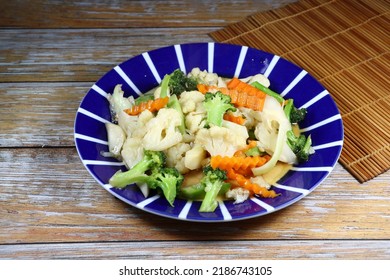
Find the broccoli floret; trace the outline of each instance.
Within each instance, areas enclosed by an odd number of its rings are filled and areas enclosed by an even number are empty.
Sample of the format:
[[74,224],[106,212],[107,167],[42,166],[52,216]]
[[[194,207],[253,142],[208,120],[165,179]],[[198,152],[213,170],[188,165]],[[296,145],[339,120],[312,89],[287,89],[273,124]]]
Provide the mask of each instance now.
[[170,74],[170,78],[168,84],[171,94],[173,94],[180,95],[182,92],[196,90],[197,88],[197,81],[193,78],[187,77],[184,72],[179,69],[176,69],[175,71]]
[[164,196],[171,206],[173,206],[173,203],[178,192],[185,177],[175,168],[164,167],[153,171],[150,177],[148,186],[153,189],[159,188],[163,191]]
[[226,184],[225,180],[227,179],[226,171],[222,170],[218,168],[214,169],[209,165],[204,167],[203,171],[204,175],[200,183],[204,185],[206,194],[201,204],[199,211],[202,212],[213,212],[218,205],[216,198],[221,189]]
[[292,130],[291,130],[287,132],[287,143],[291,149],[297,157],[298,162],[307,162],[311,153],[311,147],[312,143],[311,136],[306,137],[302,134],[298,136],[295,135]]
[[206,119],[207,125],[213,124],[221,127],[224,114],[228,111],[236,111],[236,109],[231,102],[230,96],[223,94],[219,91],[215,93],[206,92],[205,96],[205,100],[203,102],[204,107],[207,113],[207,117]]
[[295,124],[300,122],[304,120],[306,116],[307,112],[307,110],[308,109],[304,108],[299,109],[295,107],[293,103],[293,99],[288,99],[286,104],[284,108],[284,111],[290,123]]
[[298,159],[299,162],[304,162],[308,161],[310,153],[312,142],[310,134],[307,138],[305,143],[303,147],[296,155]]
[[297,123],[298,123],[304,120],[307,113],[307,109],[305,108],[298,109],[295,107],[293,107],[291,112],[290,115],[290,122],[294,124]]
[[155,151],[145,150],[143,159],[136,164],[133,168],[125,172],[117,172],[109,179],[109,184],[117,188],[123,188],[132,183],[146,183],[150,189],[161,189],[166,199],[172,206],[177,193],[184,179],[183,175],[175,168],[171,168],[165,167],[166,161],[166,157],[164,153],[160,151]]
[[127,171],[123,172],[119,171],[114,174],[109,180],[109,184],[114,187],[119,188],[123,188],[130,184],[134,183],[139,182],[147,183],[148,176],[147,172],[162,168],[165,164],[166,160],[166,157],[164,153],[160,151],[155,151],[145,150],[143,158],[131,169]]

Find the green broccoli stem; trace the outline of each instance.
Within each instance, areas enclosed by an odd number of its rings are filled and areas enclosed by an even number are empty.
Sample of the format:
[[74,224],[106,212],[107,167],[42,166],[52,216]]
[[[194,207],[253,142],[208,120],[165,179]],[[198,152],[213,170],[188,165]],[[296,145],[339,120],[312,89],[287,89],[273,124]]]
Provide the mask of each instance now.
[[275,98],[277,101],[281,103],[285,101],[285,100],[282,96],[277,93],[266,87],[260,83],[256,81],[252,83],[251,84],[251,85],[262,91],[268,95]]
[[224,115],[226,111],[224,107],[226,106],[222,106],[220,107],[215,107],[215,109],[207,111],[207,116],[206,120],[208,124],[213,124],[218,126],[222,126],[223,115]]
[[168,87],[170,79],[170,75],[165,75],[161,83],[160,98],[163,98],[169,95],[168,94],[169,87]]
[[215,181],[212,183],[210,182],[206,184],[205,190],[206,192],[205,196],[201,204],[199,211],[202,212],[213,212],[216,208],[218,205],[217,199],[218,194],[223,186],[224,182],[222,181]]
[[176,95],[171,95],[169,99],[169,101],[167,105],[168,108],[172,108],[176,110],[180,115],[181,123],[179,127],[179,132],[180,130],[181,134],[185,134],[186,130],[185,123],[185,118],[180,104]]
[[[203,200],[206,194],[205,188],[205,184],[200,183],[182,188],[181,189],[179,195],[181,198],[189,200]],[[228,183],[223,183],[223,184],[218,194],[218,196],[224,195],[230,188],[230,184]]]
[[181,198],[189,200],[196,200],[203,199],[205,195],[205,187],[202,183],[198,183],[193,185],[181,188],[179,195]]
[[286,116],[289,122],[291,122],[291,112],[293,108],[293,99],[288,99],[283,109]]
[[114,187],[119,188],[123,188],[130,184],[135,183],[147,183],[145,180],[149,177],[144,174],[149,168],[149,164],[151,164],[147,161],[140,161],[134,168],[124,172],[119,171],[114,174],[109,180],[109,184]]

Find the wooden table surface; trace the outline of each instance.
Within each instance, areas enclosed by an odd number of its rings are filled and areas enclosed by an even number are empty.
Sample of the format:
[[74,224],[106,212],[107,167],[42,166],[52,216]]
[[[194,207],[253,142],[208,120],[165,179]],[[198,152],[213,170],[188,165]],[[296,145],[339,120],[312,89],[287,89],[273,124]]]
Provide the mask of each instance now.
[[266,216],[242,221],[213,224],[196,223],[172,220],[147,213],[130,206],[113,197],[94,180],[83,166],[78,156],[73,139],[73,127],[76,111],[83,97],[96,80],[119,63],[142,52],[168,45],[190,42],[210,42],[209,33],[241,20],[254,12],[276,8],[291,1],[224,1],[220,0],[200,1],[114,1],[54,1],[1,1],[0,18],[0,259],[265,259],[390,259],[390,171],[366,183],[360,184],[339,163],[324,182],[308,196],[289,207]]

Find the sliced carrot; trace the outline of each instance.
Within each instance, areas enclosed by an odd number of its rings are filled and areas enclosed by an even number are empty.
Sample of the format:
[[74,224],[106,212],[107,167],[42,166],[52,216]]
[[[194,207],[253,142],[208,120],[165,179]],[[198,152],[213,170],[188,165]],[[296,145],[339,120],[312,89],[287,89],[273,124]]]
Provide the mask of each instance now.
[[235,77],[234,76],[227,84],[227,88],[231,90],[231,89],[235,89],[239,91],[240,92],[245,92],[249,95],[252,96],[256,96],[260,98],[265,98],[266,95],[267,94],[262,91],[246,83]]
[[224,120],[233,122],[237,124],[242,125],[245,123],[245,118],[244,118],[241,116],[237,116],[233,114],[228,112],[229,113],[225,113],[223,118]]
[[263,165],[267,162],[267,159],[263,157],[259,156],[238,157],[236,156],[231,157],[225,156],[215,155],[217,156],[212,156],[211,159],[210,164],[213,169],[219,168],[225,170],[232,169],[237,170],[241,170],[246,172],[247,169],[251,170],[252,168],[259,167]]
[[[265,94],[261,91],[256,88],[244,83],[237,78],[233,78],[229,83],[227,88],[224,87],[210,86],[202,84],[198,84],[197,87],[200,92],[204,94],[208,92],[215,92],[219,91],[231,97],[231,103],[238,107],[245,107],[254,110],[261,111],[263,108],[265,100]],[[238,81],[244,84],[237,87],[238,88],[228,88],[236,85]]]
[[137,115],[146,110],[153,112],[157,111],[162,108],[165,107],[169,100],[169,96],[161,98],[158,98],[154,100],[150,100],[143,102],[138,105],[133,105],[131,108],[123,110],[128,114],[131,115]]
[[233,170],[234,169],[231,169],[227,170],[227,175],[228,179],[236,181],[240,187],[242,187],[248,190],[253,194],[256,194],[263,197],[268,198],[274,198],[278,196],[279,196],[275,191],[271,190],[269,190],[266,188],[257,184],[253,183],[249,179]]

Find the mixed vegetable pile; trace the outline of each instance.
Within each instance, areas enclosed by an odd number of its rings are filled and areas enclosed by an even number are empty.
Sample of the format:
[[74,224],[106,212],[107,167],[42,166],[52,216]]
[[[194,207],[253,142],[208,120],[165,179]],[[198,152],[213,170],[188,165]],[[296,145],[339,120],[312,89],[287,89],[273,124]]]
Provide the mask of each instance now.
[[125,97],[120,85],[116,86],[109,98],[112,115],[112,122],[106,124],[110,155],[124,161],[128,170],[115,173],[109,181],[110,185],[116,188],[123,188],[134,183],[140,188],[144,195],[148,196],[151,189],[161,192],[172,207],[176,197],[202,201],[199,212],[213,212],[218,205],[218,199],[233,199],[235,203],[240,203],[254,195],[273,198],[279,196],[262,176],[269,172],[280,162],[291,164],[307,161],[313,150],[310,136],[300,135],[294,127],[306,117],[306,108],[299,109],[295,107],[292,99],[285,99],[268,88],[270,83],[266,77],[260,74],[242,79],[235,78],[229,79],[195,68],[187,75],[179,69],[165,76],[158,87],[138,97]]

